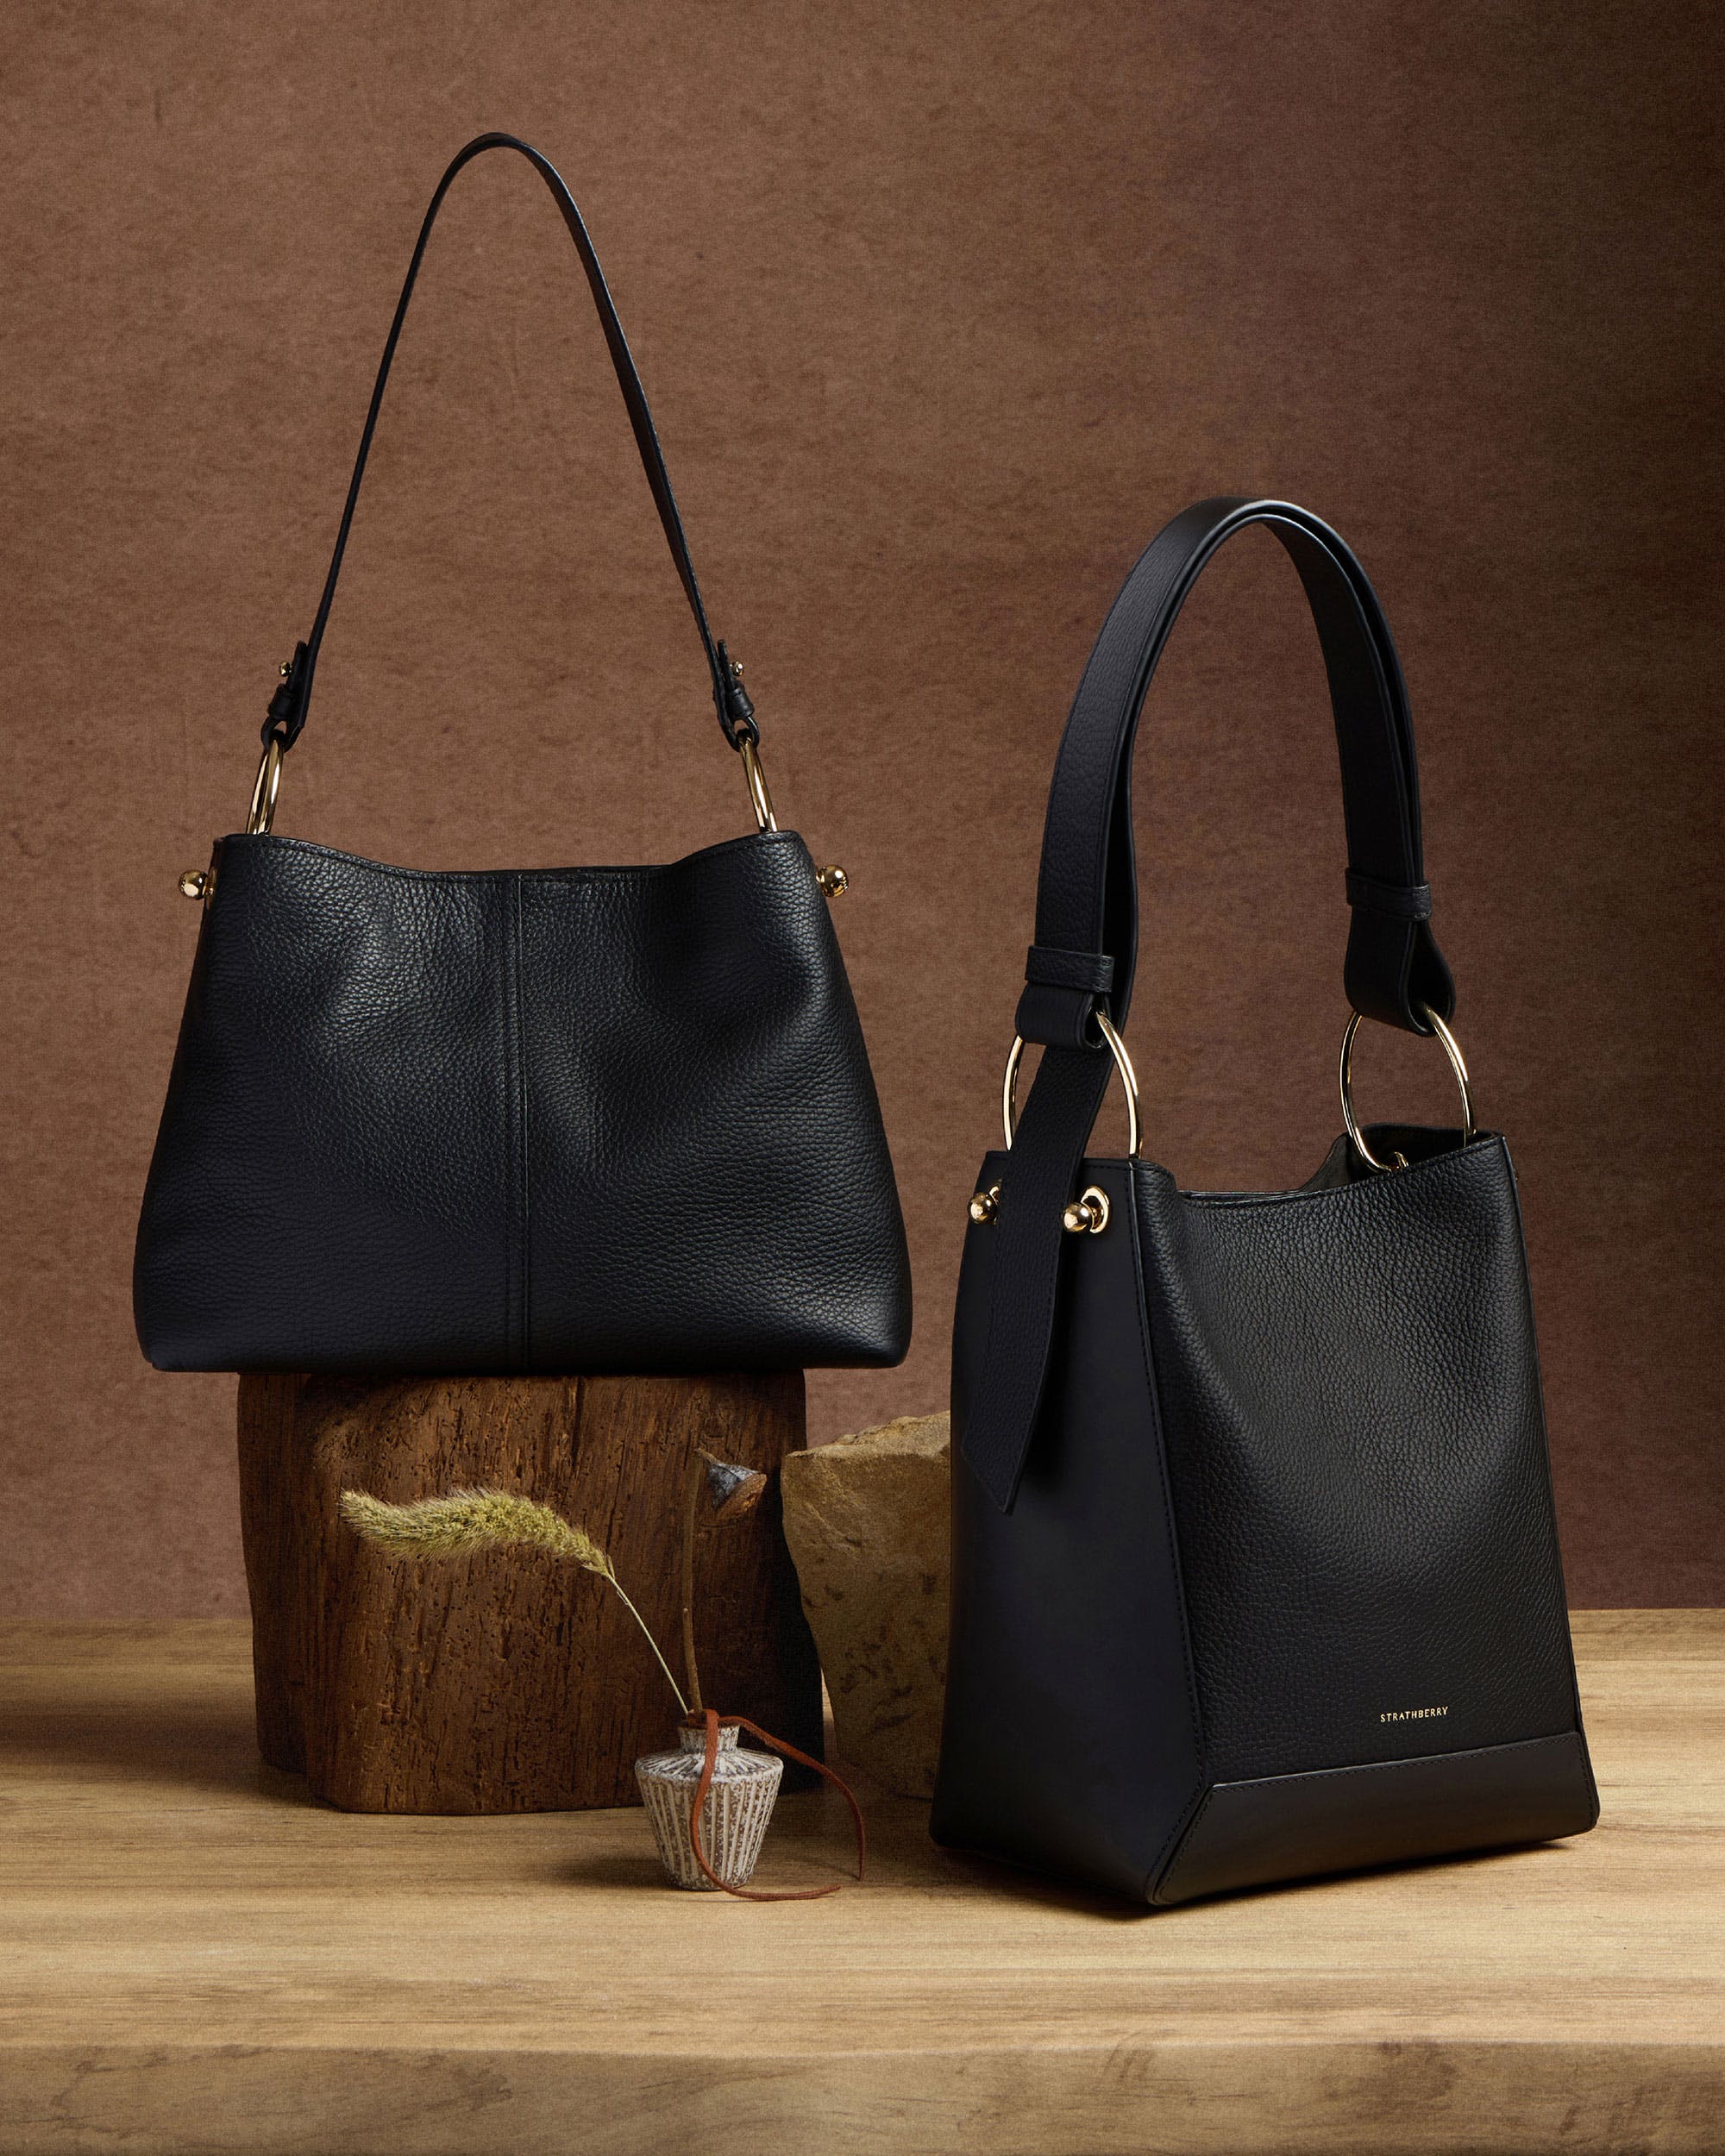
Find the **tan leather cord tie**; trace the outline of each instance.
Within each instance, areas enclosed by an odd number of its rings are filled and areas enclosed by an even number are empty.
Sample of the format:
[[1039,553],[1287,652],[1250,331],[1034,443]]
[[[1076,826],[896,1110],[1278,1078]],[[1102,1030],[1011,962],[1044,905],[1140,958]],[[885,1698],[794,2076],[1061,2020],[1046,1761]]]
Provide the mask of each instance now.
[[[844,1796],[851,1812],[857,1839],[857,1879],[863,1879],[866,1858],[866,1832],[862,1814],[856,1796],[841,1777],[825,1764],[774,1736],[744,1716],[720,1717],[713,1708],[702,1709],[706,1732],[705,1756],[691,1814],[690,1839],[696,1861],[711,1883],[737,1897],[762,1902],[821,1898],[839,1890],[840,1883],[802,1890],[760,1890],[731,1885],[712,1870],[701,1844],[700,1824],[706,1799],[712,1782],[718,1755],[718,1738],[720,1727],[746,1730],[776,1752],[818,1771]],[[697,1717],[691,1715],[688,1720],[693,1727]]]

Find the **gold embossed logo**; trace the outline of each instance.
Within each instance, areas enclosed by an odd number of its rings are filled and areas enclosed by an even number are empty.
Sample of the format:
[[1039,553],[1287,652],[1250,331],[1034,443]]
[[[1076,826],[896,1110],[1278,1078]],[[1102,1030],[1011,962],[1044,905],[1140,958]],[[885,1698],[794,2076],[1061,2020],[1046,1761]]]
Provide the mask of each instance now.
[[1450,1713],[1447,1705],[1410,1709],[1389,1710],[1380,1713],[1379,1722],[1387,1723],[1445,1717]]

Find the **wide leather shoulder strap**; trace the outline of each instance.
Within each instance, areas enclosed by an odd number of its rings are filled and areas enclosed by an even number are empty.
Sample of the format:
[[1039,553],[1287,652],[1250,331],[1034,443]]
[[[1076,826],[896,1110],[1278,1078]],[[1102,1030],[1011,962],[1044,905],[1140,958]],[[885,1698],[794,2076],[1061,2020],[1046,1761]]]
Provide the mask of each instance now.
[[511,150],[524,157],[541,177],[562,216],[586,276],[649,483],[707,659],[719,724],[732,747],[759,740],[751,705],[722,642],[712,636],[647,399],[589,235],[574,197],[549,160],[529,144],[506,134],[492,132],[469,141],[447,167],[428,207],[407,271],[376,377],[329,570],[311,630],[296,650],[270,705],[261,738],[278,741],[284,753],[293,746],[304,724],[312,682],[391,367],[430,236],[446,195],[459,172],[475,158],[492,149]]
[[1137,561],[1107,616],[1082,678],[1058,754],[1044,828],[1036,924],[1016,1025],[1019,1036],[1045,1047],[1007,1162],[998,1212],[988,1347],[963,1434],[963,1455],[1000,1506],[1010,1506],[1035,1426],[1053,1336],[1063,1240],[1062,1221],[1113,1067],[1095,1022],[1099,1008],[1125,1028],[1137,957],[1138,915],[1130,792],[1132,751],[1144,699],[1170,632],[1199,573],[1228,537],[1256,523],[1272,530],[1294,561],[1310,604],[1325,659],[1341,764],[1352,920],[1343,976],[1349,1001],[1363,1013],[1416,1033],[1429,1033],[1427,1008],[1446,1019],[1454,1013],[1454,984],[1430,930],[1430,892],[1424,881],[1415,754],[1405,686],[1389,628],[1364,572],[1339,536],[1311,513],[1283,502],[1216,497],[1174,517]]

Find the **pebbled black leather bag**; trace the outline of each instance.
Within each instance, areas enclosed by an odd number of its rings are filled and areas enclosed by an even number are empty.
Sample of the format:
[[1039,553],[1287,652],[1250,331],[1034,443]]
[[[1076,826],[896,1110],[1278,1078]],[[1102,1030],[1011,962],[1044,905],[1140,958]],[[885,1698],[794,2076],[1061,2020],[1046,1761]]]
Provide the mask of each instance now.
[[[864,1044],[826,905],[840,874],[818,874],[800,837],[776,828],[741,674],[711,634],[646,400],[576,203],[549,161],[515,138],[488,134],[467,145],[446,172],[429,207],[385,348],[318,611],[271,703],[248,829],[217,842],[209,868],[183,886],[203,900],[202,930],[137,1238],[134,1307],[145,1355],[165,1369],[652,1373],[895,1363],[910,1340],[909,1267],[896,1189]],[[281,761],[298,739],[390,365],[433,222],[457,172],[492,147],[524,155],[555,198],[588,278],[653,495],[706,655],[719,726],[743,764],[758,830],[668,866],[461,874],[408,872],[272,833]]]
[[[1547,1465],[1539,1371],[1515,1181],[1503,1138],[1475,1129],[1465,1067],[1448,1027],[1455,992],[1429,925],[1413,736],[1398,659],[1374,592],[1350,550],[1319,518],[1286,503],[1205,500],[1172,521],[1140,558],[1108,615],[1081,682],[1057,762],[1045,827],[1035,929],[1007,1080],[1007,1149],[987,1156],[963,1257],[953,1359],[954,1537],[950,1680],[932,1827],[937,1839],[1163,1905],[1273,1881],[1585,1832],[1598,1812],[1578,1702]],[[1138,937],[1128,782],[1139,709],[1168,633],[1205,562],[1237,530],[1261,523],[1278,536],[1302,578],[1326,659],[1342,764],[1352,912],[1341,1079],[1346,1130],[1310,1183],[1288,1193],[1187,1193],[1138,1152],[1137,1088],[1123,1044]],[[1462,1087],[1461,1128],[1358,1125],[1349,1058],[1361,1015],[1440,1040]],[[1129,1093],[1129,1159],[1085,1158],[1092,1123],[1116,1069]],[[1015,1133],[1013,1086],[1024,1042],[1044,1050]]]

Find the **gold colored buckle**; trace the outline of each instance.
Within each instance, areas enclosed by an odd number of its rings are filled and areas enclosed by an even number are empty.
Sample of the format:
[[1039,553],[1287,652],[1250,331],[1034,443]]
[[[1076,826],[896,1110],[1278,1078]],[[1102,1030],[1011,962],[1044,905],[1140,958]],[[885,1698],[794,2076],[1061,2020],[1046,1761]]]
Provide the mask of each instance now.
[[254,781],[246,827],[247,835],[267,835],[272,828],[280,778],[283,756],[279,740],[273,736],[265,747]]
[[[1364,1163],[1376,1172],[1387,1173],[1408,1165],[1405,1156],[1398,1151],[1389,1162],[1379,1160],[1369,1149],[1355,1114],[1352,1093],[1352,1052],[1362,1015],[1357,1011],[1352,1013],[1343,1036],[1339,1066],[1339,1081],[1343,1114],[1346,1133]],[[1445,1022],[1429,1006],[1417,1006],[1444,1049],[1458,1086],[1462,1101],[1465,1144],[1472,1140],[1477,1128],[1468,1069],[1458,1042]]]
[[[1125,1093],[1128,1126],[1127,1155],[1132,1161],[1140,1157],[1141,1133],[1138,1087],[1135,1072],[1124,1043],[1108,1016],[1099,1006],[1094,1013],[1101,1035],[1110,1050]],[[1002,1086],[1002,1119],[1006,1148],[1011,1150],[1018,1122],[1016,1095],[1018,1075],[1026,1044],[1022,1037],[1015,1035],[1008,1056]]]

